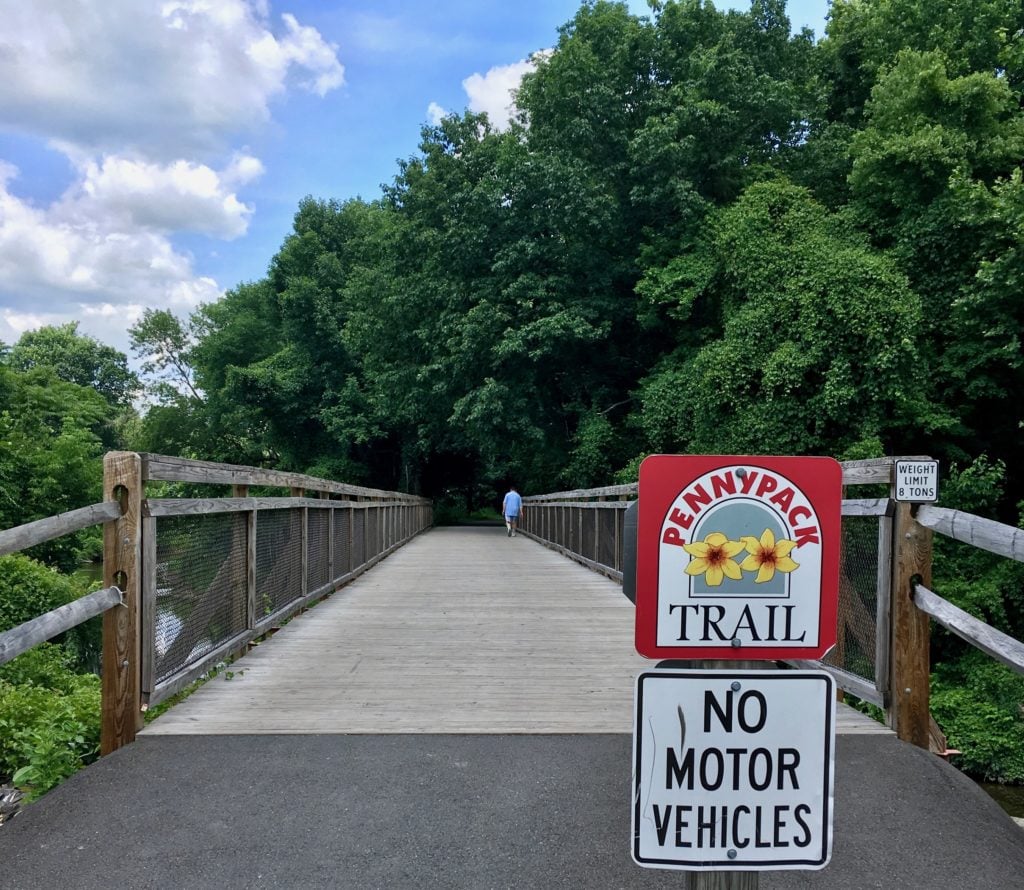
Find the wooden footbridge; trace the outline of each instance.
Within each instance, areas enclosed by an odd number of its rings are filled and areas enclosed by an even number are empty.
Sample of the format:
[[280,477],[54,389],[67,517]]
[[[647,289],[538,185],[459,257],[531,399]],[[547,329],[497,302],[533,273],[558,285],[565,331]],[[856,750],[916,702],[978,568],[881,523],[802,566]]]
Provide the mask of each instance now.
[[[103,757],[0,829],[0,887],[107,886],[113,873],[129,886],[420,887],[679,887],[679,874],[639,869],[628,858],[633,678],[653,665],[633,652],[633,608],[620,587],[633,486],[527,498],[524,533],[509,539],[502,527],[432,528],[430,504],[420,498],[250,468],[121,453],[107,456],[106,504],[0,535],[3,553],[100,521],[105,524],[106,589],[0,638],[0,660],[93,614],[105,612]],[[892,461],[846,465],[844,483],[875,486],[866,498],[845,500],[841,643],[827,664],[842,688],[887,710],[888,726],[840,705],[834,856],[825,872],[775,872],[762,877],[764,887],[1024,887],[1024,835],[981,791],[928,748],[945,748],[927,713],[927,613],[911,596],[928,584],[930,526],[965,534],[1014,558],[1019,541],[990,525],[894,504],[886,495]],[[979,645],[1011,664],[1021,653],[988,629]],[[213,672],[215,676],[149,723],[145,713]],[[928,606],[966,636],[978,631],[942,606]]]

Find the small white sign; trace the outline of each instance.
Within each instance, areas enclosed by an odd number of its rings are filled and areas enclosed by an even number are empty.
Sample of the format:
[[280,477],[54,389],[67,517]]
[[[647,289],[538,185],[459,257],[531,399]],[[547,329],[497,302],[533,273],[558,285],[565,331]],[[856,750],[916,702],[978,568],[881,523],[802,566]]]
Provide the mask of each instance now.
[[902,502],[921,503],[929,503],[937,500],[938,484],[938,462],[931,460],[900,460],[895,463],[895,500]]
[[835,683],[825,671],[714,671],[647,671],[637,678],[635,704],[633,832],[632,855],[643,867],[701,871],[750,871],[824,868],[831,856],[835,725]]

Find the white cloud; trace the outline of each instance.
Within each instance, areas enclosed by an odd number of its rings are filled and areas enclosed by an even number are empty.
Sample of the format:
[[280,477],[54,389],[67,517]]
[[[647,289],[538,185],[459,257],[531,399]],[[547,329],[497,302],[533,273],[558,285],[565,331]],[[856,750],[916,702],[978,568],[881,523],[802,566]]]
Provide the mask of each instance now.
[[272,21],[268,0],[39,0],[0,0],[0,130],[38,137],[70,158],[74,180],[57,200],[41,204],[13,193],[10,184],[18,170],[0,157],[0,339],[10,341],[31,328],[79,319],[81,330],[127,351],[127,329],[148,305],[183,311],[221,296],[219,283],[196,270],[193,257],[174,246],[173,236],[189,231],[224,240],[245,236],[255,209],[239,193],[265,172],[261,161],[247,151],[233,150],[239,136],[267,123],[272,101],[294,87],[322,96],[344,84],[344,70],[334,45],[287,13]]
[[286,13],[276,29],[269,19],[267,3],[250,0],[172,0],[163,4],[124,0],[85,3],[74,0],[50,0],[46,4],[0,0],[0,126],[70,143],[93,152],[129,150],[165,160],[223,148],[230,135],[259,125],[269,119],[269,102],[292,82],[321,96],[344,83],[344,71],[333,45]]
[[[80,182],[50,207],[40,208],[11,194],[7,184],[15,172],[10,164],[0,164],[0,288],[6,308],[3,314],[5,331],[19,333],[33,326],[83,318],[83,330],[99,329],[120,334],[105,340],[126,349],[126,329],[138,315],[138,305],[177,307],[184,310],[219,297],[221,290],[213,279],[196,275],[191,257],[176,250],[164,229],[173,222],[177,230],[208,206],[226,208],[220,219],[225,227],[241,225],[230,196],[217,189],[213,172],[196,176],[187,165],[183,177],[194,193],[180,192],[178,203],[164,217],[143,218],[144,195],[172,194],[176,164],[163,169],[108,159],[102,165],[86,172],[83,182],[95,189],[91,195]],[[141,181],[135,191],[126,185],[125,169],[136,173]],[[206,195],[191,181],[193,177],[208,188]]]
[[206,165],[180,160],[164,165],[115,156],[107,156],[99,161],[87,161],[79,165],[80,180],[54,209],[55,216],[76,225],[99,220],[106,229],[144,229],[164,232],[191,231],[231,240],[245,234],[254,208],[241,202],[231,189],[257,178],[264,170],[258,159],[248,156],[236,156],[225,170],[218,172]]
[[440,124],[442,120],[448,113],[444,108],[437,103],[432,101],[429,105],[427,111],[427,118],[432,125],[436,126]]
[[484,75],[476,73],[462,81],[462,85],[469,99],[469,108],[475,112],[486,112],[491,123],[497,129],[506,129],[515,111],[514,91],[518,89],[523,76],[535,68],[535,63],[529,59],[507,65],[493,67]]

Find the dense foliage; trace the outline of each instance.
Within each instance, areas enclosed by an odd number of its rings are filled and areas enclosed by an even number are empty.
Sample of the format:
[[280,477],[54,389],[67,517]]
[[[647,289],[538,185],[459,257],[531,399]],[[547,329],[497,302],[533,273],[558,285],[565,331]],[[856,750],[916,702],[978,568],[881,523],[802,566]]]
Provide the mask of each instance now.
[[[102,447],[118,442],[143,450],[288,469],[421,493],[473,511],[513,479],[522,491],[541,491],[635,479],[637,461],[651,452],[816,453],[846,458],[929,453],[950,467],[946,504],[1017,524],[1024,480],[1015,458],[1021,423],[1024,244],[1024,7],[1016,0],[833,0],[826,36],[791,32],[783,0],[753,0],[748,12],[720,11],[704,0],[651,0],[651,15],[637,18],[621,3],[589,0],[560,31],[555,48],[537,56],[518,93],[518,118],[505,130],[470,112],[424,128],[419,152],[403,161],[378,201],[305,199],[264,278],[239,285],[186,320],[150,309],[130,333],[148,381],[146,412],[134,420],[128,407],[137,384],[120,357],[66,327],[26,335],[0,362],[0,520],[12,524],[92,502]],[[960,642],[940,632],[935,639],[937,713],[973,770],[1019,781],[1024,689],[1018,680],[978,669]],[[1019,638],[1024,637],[1021,571],[978,552],[940,543],[935,571],[938,592]],[[1009,721],[995,740],[972,742],[970,733],[994,726],[989,707]],[[43,554],[66,565],[77,552]]]
[[[100,723],[100,693],[98,677],[83,667],[95,663],[99,645],[99,623],[94,620],[73,630],[55,642],[40,645],[0,667],[0,781],[6,776],[28,791],[30,797],[44,793],[97,755],[99,745]],[[0,633],[82,596],[84,585],[26,557],[17,555],[0,558]]]

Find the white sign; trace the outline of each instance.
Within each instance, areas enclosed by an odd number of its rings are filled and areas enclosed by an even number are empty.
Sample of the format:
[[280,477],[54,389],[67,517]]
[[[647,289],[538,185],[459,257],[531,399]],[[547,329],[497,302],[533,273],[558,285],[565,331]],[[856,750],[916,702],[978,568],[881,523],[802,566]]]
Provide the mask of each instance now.
[[831,857],[835,720],[835,684],[825,671],[713,671],[646,671],[636,679],[634,748],[633,857],[640,866],[698,871],[746,871],[824,868]]
[[902,502],[923,503],[936,501],[938,488],[938,462],[930,460],[900,460],[895,463],[895,500]]

